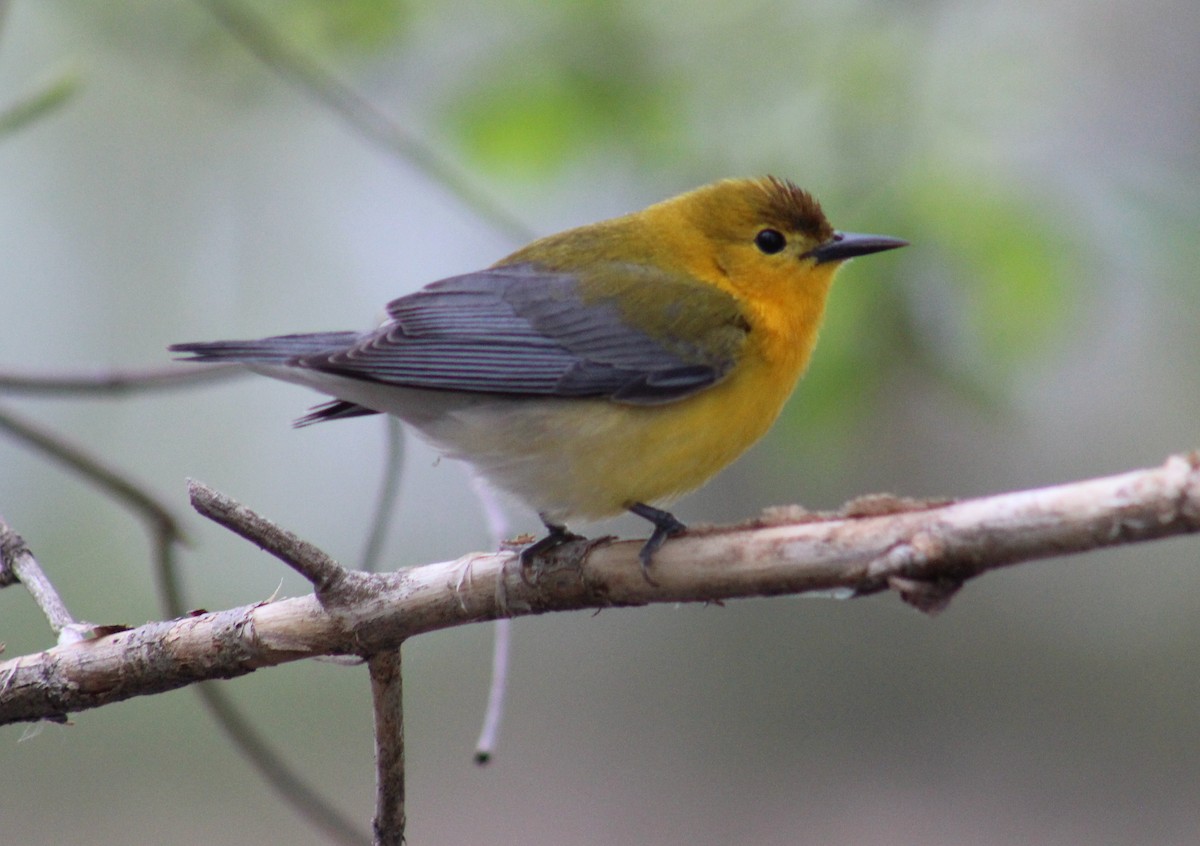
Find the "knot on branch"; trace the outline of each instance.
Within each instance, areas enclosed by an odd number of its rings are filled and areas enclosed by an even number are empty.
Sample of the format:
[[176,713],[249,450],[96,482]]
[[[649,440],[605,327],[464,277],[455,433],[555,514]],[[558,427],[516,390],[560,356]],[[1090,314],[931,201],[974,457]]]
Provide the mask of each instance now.
[[[918,530],[908,539],[897,543],[868,568],[869,578],[883,580],[889,588],[896,591],[902,600],[923,613],[934,615],[946,609],[950,601],[963,585],[966,578],[945,572],[946,546],[932,530]],[[933,566],[934,573],[927,572]]]
[[368,658],[376,651],[369,633],[362,629],[359,621],[370,618],[376,607],[392,600],[403,588],[406,577],[402,574],[377,574],[348,569],[319,548],[203,483],[189,479],[188,488],[192,504],[198,512],[258,546],[278,558],[301,575],[313,585],[315,597],[327,614],[353,636],[358,654]]
[[1169,470],[1175,470],[1184,476],[1178,485],[1177,510],[1178,517],[1192,524],[1200,523],[1200,449],[1181,455],[1171,456],[1164,466]]

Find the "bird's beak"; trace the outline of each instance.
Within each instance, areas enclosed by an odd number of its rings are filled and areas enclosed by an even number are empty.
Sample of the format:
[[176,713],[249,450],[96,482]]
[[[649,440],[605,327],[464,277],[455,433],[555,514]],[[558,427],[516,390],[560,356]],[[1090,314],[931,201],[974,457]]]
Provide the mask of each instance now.
[[860,256],[907,246],[908,242],[900,239],[883,236],[855,233],[835,232],[832,238],[809,251],[804,255],[814,259],[817,264],[842,261]]

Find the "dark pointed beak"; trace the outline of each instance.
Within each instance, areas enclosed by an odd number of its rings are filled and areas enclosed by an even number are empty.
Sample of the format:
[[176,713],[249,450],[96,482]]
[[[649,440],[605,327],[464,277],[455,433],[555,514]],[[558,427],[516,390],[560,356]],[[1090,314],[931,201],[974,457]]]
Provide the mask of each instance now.
[[832,238],[809,251],[806,256],[813,258],[817,264],[844,261],[855,257],[907,246],[908,242],[903,240],[884,236],[857,233],[835,232]]

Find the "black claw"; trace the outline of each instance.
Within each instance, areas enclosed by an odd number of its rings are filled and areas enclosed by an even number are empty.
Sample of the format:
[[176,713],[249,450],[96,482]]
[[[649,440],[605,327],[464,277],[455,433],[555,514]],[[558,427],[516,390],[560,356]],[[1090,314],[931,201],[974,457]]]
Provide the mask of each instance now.
[[571,542],[585,539],[569,531],[565,525],[548,522],[543,517],[543,522],[548,531],[547,535],[523,548],[519,555],[522,579],[528,584],[536,583],[539,575],[539,563],[536,559],[545,553]]
[[632,513],[651,522],[655,527],[651,536],[638,553],[643,575],[649,584],[658,585],[649,574],[654,555],[667,539],[678,535],[686,531],[686,525],[666,511],[641,503],[634,503],[627,509]]

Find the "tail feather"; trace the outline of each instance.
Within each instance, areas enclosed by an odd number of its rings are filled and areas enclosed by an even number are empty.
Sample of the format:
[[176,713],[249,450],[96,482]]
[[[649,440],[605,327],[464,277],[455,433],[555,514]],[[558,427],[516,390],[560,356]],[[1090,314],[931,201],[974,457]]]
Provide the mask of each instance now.
[[238,340],[173,344],[167,350],[191,355],[180,360],[198,362],[238,362],[248,364],[283,364],[295,358],[352,346],[362,336],[355,332],[326,332],[320,333],[284,335],[252,340]]
[[308,413],[293,422],[294,428],[300,428],[321,422],[378,414],[381,413],[345,400],[333,400],[314,407]]
[[[287,366],[304,357],[336,352],[350,347],[361,339],[361,334],[354,332],[326,332],[321,333],[284,335],[250,340],[236,340],[182,343],[169,346],[169,351],[188,355],[182,361],[238,363],[251,367],[271,365],[286,372],[292,369]],[[314,408],[293,424],[298,427],[324,421],[343,419],[380,413],[345,400],[335,399]],[[276,373],[277,378],[287,378]]]

